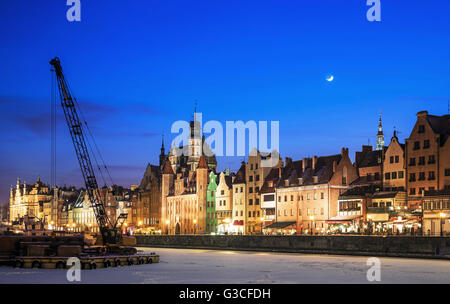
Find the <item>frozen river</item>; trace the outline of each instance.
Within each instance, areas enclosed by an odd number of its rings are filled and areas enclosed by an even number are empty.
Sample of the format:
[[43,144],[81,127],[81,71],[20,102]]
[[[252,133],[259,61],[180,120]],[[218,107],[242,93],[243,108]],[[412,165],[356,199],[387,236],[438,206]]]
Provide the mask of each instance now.
[[[141,250],[147,252],[155,252],[160,255],[160,263],[93,270],[81,270],[81,283],[212,283],[223,283],[227,284],[250,283],[369,283],[366,278],[367,270],[371,267],[366,265],[368,257],[275,253],[184,249],[147,248]],[[450,283],[450,261],[442,260],[410,259],[398,258],[380,258],[381,266],[381,283]],[[66,283],[66,270],[26,269],[16,269],[8,267],[0,267],[0,283]]]

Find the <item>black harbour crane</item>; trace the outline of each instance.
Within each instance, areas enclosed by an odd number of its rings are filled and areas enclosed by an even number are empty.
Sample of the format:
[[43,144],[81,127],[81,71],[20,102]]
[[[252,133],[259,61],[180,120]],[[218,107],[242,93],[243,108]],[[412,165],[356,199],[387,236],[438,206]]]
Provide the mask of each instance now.
[[93,168],[83,132],[82,122],[78,115],[75,102],[77,101],[72,97],[69,86],[63,74],[59,58],[56,57],[49,62],[54,68],[58,85],[61,104],[74,146],[80,167],[84,180],[88,197],[91,203],[97,221],[104,245],[120,244],[122,241],[121,229],[120,228],[127,216],[126,214],[121,214],[115,222],[113,223],[107,215],[105,207],[101,200],[98,185]]

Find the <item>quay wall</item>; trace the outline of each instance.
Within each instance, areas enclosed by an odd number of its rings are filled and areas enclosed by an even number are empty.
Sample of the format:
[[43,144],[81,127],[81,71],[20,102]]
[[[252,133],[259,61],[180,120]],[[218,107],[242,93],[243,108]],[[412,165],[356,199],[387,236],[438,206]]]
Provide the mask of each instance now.
[[237,250],[309,253],[378,256],[429,258],[439,258],[450,259],[450,237],[438,237],[380,236],[275,236],[253,235],[162,235],[136,236],[137,246],[148,247],[156,247],[202,249]]

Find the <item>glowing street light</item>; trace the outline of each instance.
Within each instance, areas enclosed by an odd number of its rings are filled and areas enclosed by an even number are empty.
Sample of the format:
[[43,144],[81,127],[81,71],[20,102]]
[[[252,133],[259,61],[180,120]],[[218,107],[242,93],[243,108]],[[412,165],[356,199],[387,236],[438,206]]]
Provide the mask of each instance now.
[[311,224],[311,235],[313,235],[314,231],[314,216],[312,215],[310,216]]
[[197,223],[197,219],[195,219],[193,220],[194,228],[194,236],[196,233]]
[[444,219],[446,218],[446,214],[441,212],[440,215],[441,220],[440,221],[441,225],[440,226],[440,235],[443,236],[443,222],[445,221]]
[[261,227],[261,234],[263,234],[263,231],[264,219],[265,221],[264,217],[260,217]]

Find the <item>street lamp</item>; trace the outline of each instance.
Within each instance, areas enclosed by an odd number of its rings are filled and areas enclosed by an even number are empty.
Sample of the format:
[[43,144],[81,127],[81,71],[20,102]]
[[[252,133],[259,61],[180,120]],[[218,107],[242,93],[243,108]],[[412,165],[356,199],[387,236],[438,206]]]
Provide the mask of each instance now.
[[446,218],[446,214],[444,213],[440,213],[440,235],[443,236],[443,221],[445,221],[444,219]]
[[225,224],[226,222],[226,229],[225,233],[228,234],[229,230],[228,232],[229,228],[229,224],[231,223],[231,219],[230,218],[225,218],[227,219],[224,219]]
[[314,216],[312,215],[310,216],[311,224],[311,235],[313,235],[314,225]]
[[167,219],[165,222],[166,226],[166,234],[169,234],[169,228],[170,220]]
[[195,219],[193,220],[194,228],[194,236],[196,233],[197,223],[197,219]]
[[367,234],[370,235],[371,233],[372,226],[371,225],[371,221],[372,217],[371,215],[367,215],[367,228],[368,226]]
[[261,234],[263,234],[263,229],[264,221],[264,217],[262,217],[260,218],[261,224]]

